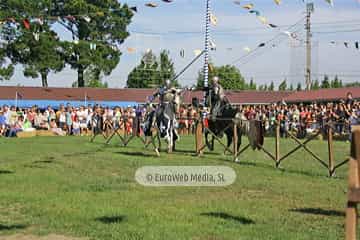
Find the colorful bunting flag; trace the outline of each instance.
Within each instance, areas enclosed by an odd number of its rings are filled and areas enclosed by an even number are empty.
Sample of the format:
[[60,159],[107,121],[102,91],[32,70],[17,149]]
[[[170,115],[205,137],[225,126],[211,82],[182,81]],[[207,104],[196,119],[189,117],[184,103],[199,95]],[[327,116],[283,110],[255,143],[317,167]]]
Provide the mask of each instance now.
[[150,2],[148,3],[146,3],[145,6],[154,8],[158,6],[156,3]]
[[128,53],[132,53],[136,52],[136,49],[131,47],[128,47],[127,49]]
[[250,52],[252,50],[248,47],[244,47],[243,50],[247,52]]
[[251,10],[254,6],[254,4],[250,3],[251,4],[247,4],[243,6],[244,9]]
[[277,28],[278,26],[274,24],[270,23],[269,22],[269,26],[272,28]]
[[130,10],[134,11],[132,12],[137,12],[137,7],[135,5],[134,7],[130,7]]
[[210,21],[212,25],[216,26],[218,21],[217,17],[213,14],[211,12],[210,14]]
[[268,24],[268,20],[264,17],[262,16],[258,16],[258,19],[264,24]]
[[196,56],[200,55],[202,51],[198,49],[195,49],[194,52],[195,57]]
[[180,51],[180,57],[184,58],[185,56],[185,51],[186,50],[182,49]]
[[250,10],[249,13],[253,13],[257,15],[255,16],[260,16],[260,12],[256,10]]

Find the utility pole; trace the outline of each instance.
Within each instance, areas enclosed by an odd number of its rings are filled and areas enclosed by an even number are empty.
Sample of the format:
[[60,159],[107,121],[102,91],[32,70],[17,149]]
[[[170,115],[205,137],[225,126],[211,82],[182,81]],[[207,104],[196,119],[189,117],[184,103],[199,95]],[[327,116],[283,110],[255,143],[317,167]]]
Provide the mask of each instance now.
[[312,56],[312,49],[311,40],[312,36],[311,31],[311,15],[314,11],[314,4],[312,3],[307,3],[307,9],[306,14],[307,12],[306,19],[306,71],[305,78],[306,86],[306,90],[311,90],[311,82],[312,84],[311,75],[311,68],[312,62],[311,64]]
[[208,97],[209,91],[209,86],[208,82],[209,74],[209,55],[210,35],[210,0],[206,0],[206,22],[205,39],[204,58],[204,103],[206,106],[206,98]]

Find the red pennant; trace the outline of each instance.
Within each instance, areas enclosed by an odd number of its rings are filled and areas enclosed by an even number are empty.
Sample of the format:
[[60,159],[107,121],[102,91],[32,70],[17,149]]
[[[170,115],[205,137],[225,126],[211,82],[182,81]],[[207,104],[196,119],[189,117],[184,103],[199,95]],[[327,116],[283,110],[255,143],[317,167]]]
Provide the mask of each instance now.
[[24,19],[23,22],[24,26],[26,29],[30,29],[30,23],[28,19]]

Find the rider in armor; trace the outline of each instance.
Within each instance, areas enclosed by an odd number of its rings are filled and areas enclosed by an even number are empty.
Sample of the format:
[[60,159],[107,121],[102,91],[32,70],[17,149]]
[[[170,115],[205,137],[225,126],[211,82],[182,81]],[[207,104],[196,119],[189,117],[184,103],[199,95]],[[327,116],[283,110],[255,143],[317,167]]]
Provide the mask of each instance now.
[[161,122],[164,126],[164,122],[162,122],[163,118],[164,111],[167,106],[171,106],[173,109],[174,114],[176,111],[176,100],[177,88],[173,87],[170,80],[166,80],[164,86],[160,87],[158,91],[152,96],[154,100],[157,96],[159,99],[159,106],[156,113],[157,118],[158,126],[161,126]]
[[225,96],[225,93],[223,88],[220,84],[219,81],[219,77],[215,76],[214,76],[213,80],[212,89],[211,88],[212,94],[212,106],[213,104],[211,115],[212,115],[212,119],[215,120],[217,116],[220,112],[221,108],[221,106],[227,103],[228,102]]

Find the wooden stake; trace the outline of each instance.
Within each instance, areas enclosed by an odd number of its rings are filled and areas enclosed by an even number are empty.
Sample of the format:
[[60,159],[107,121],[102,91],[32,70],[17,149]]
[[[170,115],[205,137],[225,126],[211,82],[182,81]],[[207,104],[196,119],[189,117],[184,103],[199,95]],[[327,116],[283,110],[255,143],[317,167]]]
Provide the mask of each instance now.
[[236,161],[238,157],[238,149],[237,144],[238,146],[238,140],[237,127],[236,123],[234,123],[233,132],[233,147],[234,161]]
[[330,127],[329,126],[327,134],[328,136],[328,153],[329,161],[328,165],[329,171],[329,176],[332,177],[334,173],[334,164],[333,147],[333,139],[332,128]]
[[[348,195],[348,199],[352,193],[354,191],[358,190],[360,185],[360,163],[359,165],[360,159],[360,129],[355,129],[352,134],[351,153],[351,158],[349,162],[349,172],[348,189],[349,187]],[[357,226],[357,219],[358,217],[357,206],[356,206],[360,199],[356,199],[356,202],[353,198],[352,201],[348,201],[347,203],[345,228],[346,240],[356,240],[357,236],[356,232]]]
[[280,135],[280,125],[278,122],[276,125],[275,143],[275,155],[276,167],[278,168],[280,164]]

